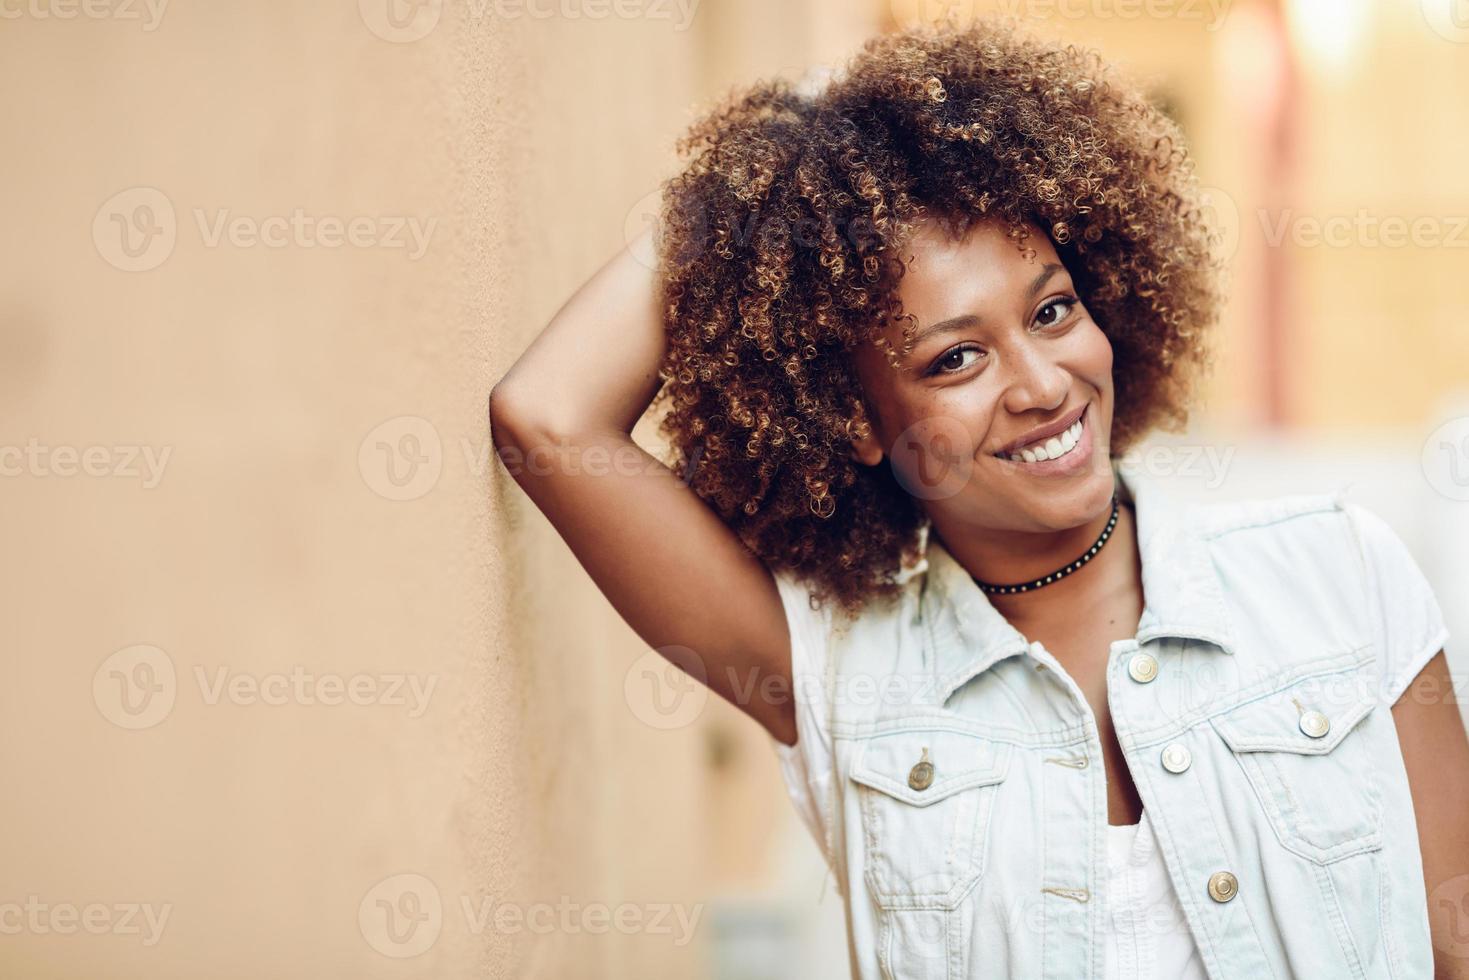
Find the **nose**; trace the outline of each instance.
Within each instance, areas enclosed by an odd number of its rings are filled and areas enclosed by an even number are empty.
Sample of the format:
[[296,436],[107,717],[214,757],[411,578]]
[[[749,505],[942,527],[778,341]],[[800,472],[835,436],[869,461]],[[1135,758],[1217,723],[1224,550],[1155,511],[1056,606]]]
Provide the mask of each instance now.
[[1067,368],[1051,357],[1042,345],[1024,342],[1012,347],[1009,352],[1008,364],[1002,365],[1006,374],[1004,394],[1000,402],[1010,414],[1021,415],[1038,409],[1045,412],[1053,412],[1061,408],[1072,385],[1071,373]]

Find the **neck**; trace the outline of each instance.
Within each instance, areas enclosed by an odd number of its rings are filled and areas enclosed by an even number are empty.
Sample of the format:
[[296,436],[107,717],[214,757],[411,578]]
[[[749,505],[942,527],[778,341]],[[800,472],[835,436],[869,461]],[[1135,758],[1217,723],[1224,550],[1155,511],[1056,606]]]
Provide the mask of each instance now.
[[[1012,584],[1041,578],[1075,561],[1093,545],[1111,517],[1111,502],[1097,515],[1078,527],[1043,533],[982,531],[947,535],[934,525],[945,548],[975,579],[998,584]],[[1057,615],[1071,615],[1128,588],[1141,589],[1135,523],[1130,502],[1119,498],[1118,519],[1109,538],[1093,558],[1070,575],[1028,592],[986,595],[991,605],[1013,624],[1038,621]]]

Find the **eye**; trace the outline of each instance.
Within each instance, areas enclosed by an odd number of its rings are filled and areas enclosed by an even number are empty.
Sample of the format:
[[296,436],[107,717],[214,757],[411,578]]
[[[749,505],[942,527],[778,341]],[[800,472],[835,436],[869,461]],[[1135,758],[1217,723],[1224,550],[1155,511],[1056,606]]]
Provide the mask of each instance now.
[[954,347],[937,358],[928,371],[928,375],[936,375],[948,373],[957,373],[972,365],[973,361],[965,361],[964,356],[970,354],[978,355],[983,352],[976,346],[969,344]]
[[1047,301],[1038,311],[1037,319],[1040,320],[1045,311],[1063,307],[1062,312],[1054,318],[1040,325],[1045,326],[1051,326],[1062,322],[1071,311],[1080,302],[1075,297],[1059,296]]

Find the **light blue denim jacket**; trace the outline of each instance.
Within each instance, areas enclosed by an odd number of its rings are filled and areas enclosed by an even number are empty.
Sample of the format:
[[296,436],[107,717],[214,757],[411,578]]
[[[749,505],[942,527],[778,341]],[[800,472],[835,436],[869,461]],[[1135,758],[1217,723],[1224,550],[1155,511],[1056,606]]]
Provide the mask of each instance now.
[[[1431,978],[1434,968],[1414,810],[1390,706],[1448,636],[1439,605],[1400,538],[1376,515],[1336,493],[1187,505],[1127,466],[1114,463],[1119,494],[1135,503],[1145,607],[1134,638],[1111,644],[1106,683],[1115,729],[1204,965],[1212,978]],[[789,793],[827,860],[844,901],[853,976],[867,980],[953,980],[978,976],[1068,980],[1101,976],[1105,918],[1107,795],[1098,729],[1085,697],[1050,652],[1012,627],[935,537],[916,566],[903,570],[898,600],[866,609],[855,621],[812,606],[806,588],[787,572],[776,574],[791,631],[799,742],[775,745]]]

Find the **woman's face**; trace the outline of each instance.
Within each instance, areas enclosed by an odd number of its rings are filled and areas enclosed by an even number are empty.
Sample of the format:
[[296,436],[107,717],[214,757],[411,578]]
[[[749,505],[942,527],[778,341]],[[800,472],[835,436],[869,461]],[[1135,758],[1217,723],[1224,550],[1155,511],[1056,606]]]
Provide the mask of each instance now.
[[[891,464],[901,484],[923,505],[938,527],[1044,532],[1073,527],[1092,518],[1109,503],[1113,489],[1109,437],[1113,413],[1112,348],[1106,336],[1089,315],[1047,235],[1034,225],[1024,245],[1035,251],[1029,260],[995,221],[976,222],[963,242],[952,242],[931,218],[903,252],[908,268],[897,290],[906,311],[916,317],[914,344],[895,371],[878,348],[864,344],[854,356],[874,435],[854,442],[857,458],[868,465]],[[1042,439],[1029,448],[1049,447],[1049,460],[1025,463],[996,455],[1041,428],[1076,418],[1083,423],[1079,441],[1067,451],[1068,438]],[[895,350],[901,351],[903,323],[889,323],[884,332]]]

